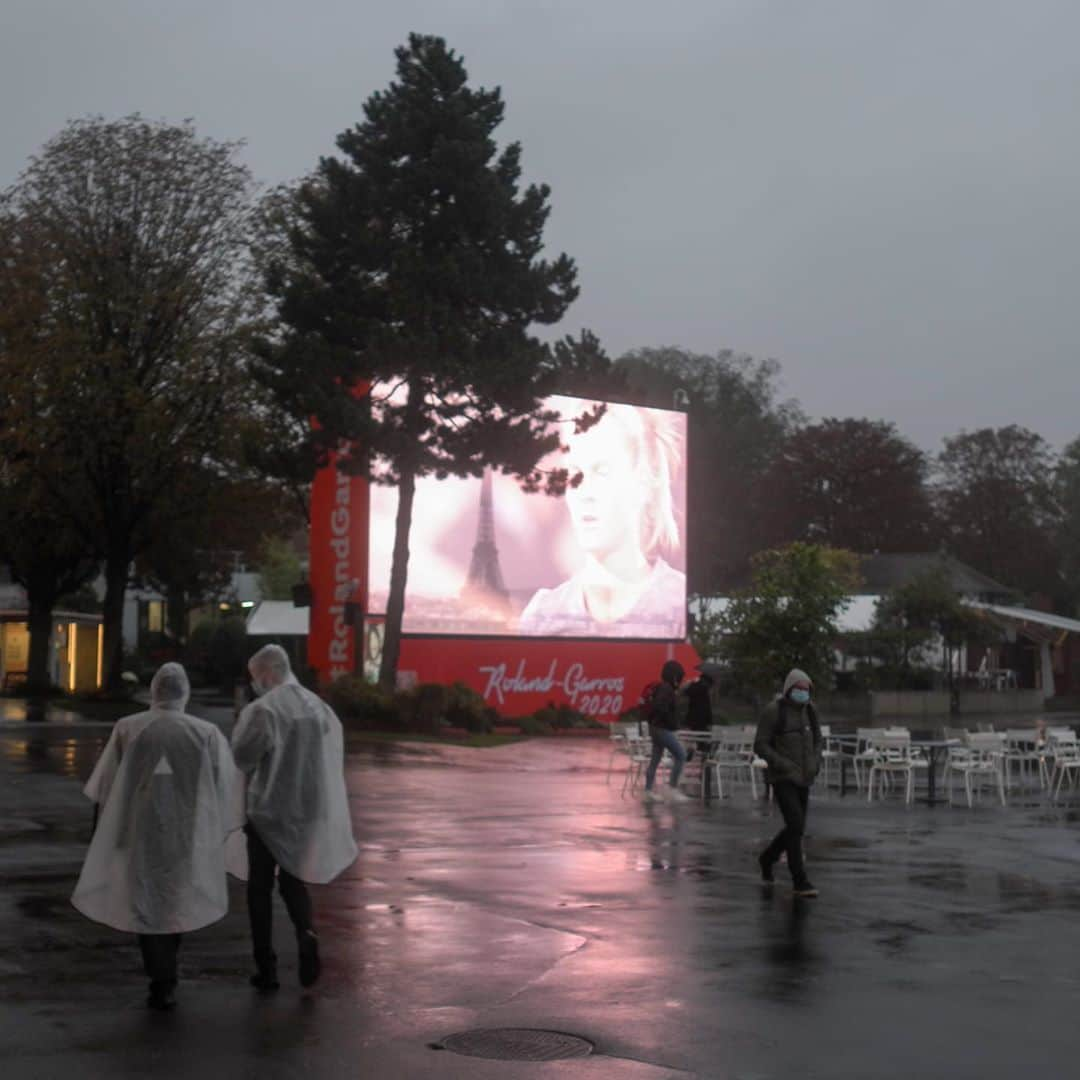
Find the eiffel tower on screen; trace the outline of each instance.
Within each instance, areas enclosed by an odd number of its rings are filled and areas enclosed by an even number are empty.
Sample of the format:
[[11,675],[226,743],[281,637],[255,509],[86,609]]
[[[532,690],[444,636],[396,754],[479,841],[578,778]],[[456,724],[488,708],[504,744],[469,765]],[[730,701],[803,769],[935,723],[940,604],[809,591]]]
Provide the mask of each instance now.
[[485,470],[482,479],[477,534],[472,553],[467,579],[460,597],[470,606],[480,610],[504,615],[509,611],[510,603],[509,593],[503,580],[495,534],[491,470]]

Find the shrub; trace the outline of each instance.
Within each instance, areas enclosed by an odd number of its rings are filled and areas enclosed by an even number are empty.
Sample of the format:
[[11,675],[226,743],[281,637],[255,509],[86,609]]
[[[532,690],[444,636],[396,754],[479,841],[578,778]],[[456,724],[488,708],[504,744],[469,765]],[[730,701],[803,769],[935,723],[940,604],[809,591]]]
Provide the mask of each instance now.
[[553,709],[549,706],[546,711],[554,713],[552,723],[555,728],[561,730],[566,730],[578,726],[575,722],[582,715],[575,710],[564,704],[560,704]]
[[482,734],[492,732],[499,715],[487,706],[482,696],[464,684],[457,682],[445,689],[447,693],[445,713],[445,719],[450,726],[463,728],[471,733]]
[[554,709],[555,715],[553,723],[556,728],[563,729],[597,729],[606,728],[607,725],[593,717],[584,714],[566,704],[561,704]]
[[370,730],[403,730],[405,726],[401,708],[396,700],[378,685],[367,682],[361,675],[348,675],[335,680],[326,689],[324,695],[327,701],[343,721],[357,727]]
[[538,722],[546,727],[549,731],[553,730],[557,726],[558,716],[558,711],[552,703],[539,709],[532,715]]
[[447,689],[444,685],[435,683],[425,683],[408,690],[399,691],[394,698],[402,726],[407,730],[425,733],[437,733],[446,713],[448,697]]
[[541,736],[553,734],[553,726],[541,716],[548,710],[539,710],[536,714],[528,715],[519,718],[515,721],[521,733],[527,736]]

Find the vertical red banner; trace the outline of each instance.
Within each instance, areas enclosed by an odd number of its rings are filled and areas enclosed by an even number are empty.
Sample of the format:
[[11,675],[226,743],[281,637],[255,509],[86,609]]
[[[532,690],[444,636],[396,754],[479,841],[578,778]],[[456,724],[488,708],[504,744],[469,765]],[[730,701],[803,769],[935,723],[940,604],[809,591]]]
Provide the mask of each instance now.
[[[309,578],[312,591],[308,645],[308,661],[320,683],[326,683],[357,670],[357,642],[363,630],[362,614],[366,607],[368,584],[368,542],[369,522],[368,483],[365,477],[350,475],[338,469],[332,458],[327,467],[318,470],[314,478],[311,497],[310,560]],[[346,619],[346,604],[354,604],[352,625]]]

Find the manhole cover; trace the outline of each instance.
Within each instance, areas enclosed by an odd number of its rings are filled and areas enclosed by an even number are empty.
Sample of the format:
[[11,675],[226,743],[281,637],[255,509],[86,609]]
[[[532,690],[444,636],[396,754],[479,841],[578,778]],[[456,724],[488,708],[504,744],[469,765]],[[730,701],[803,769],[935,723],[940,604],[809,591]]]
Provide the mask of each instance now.
[[543,1061],[584,1057],[592,1054],[593,1044],[585,1039],[561,1032],[538,1029],[507,1028],[503,1029],[479,1029],[450,1035],[440,1042],[441,1047],[462,1055],[496,1060]]

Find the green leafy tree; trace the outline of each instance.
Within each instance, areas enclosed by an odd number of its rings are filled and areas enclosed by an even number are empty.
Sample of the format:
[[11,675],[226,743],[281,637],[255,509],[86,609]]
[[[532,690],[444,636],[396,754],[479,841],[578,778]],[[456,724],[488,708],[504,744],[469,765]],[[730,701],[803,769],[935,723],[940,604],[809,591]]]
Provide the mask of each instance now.
[[[190,503],[190,511],[167,529],[157,532],[147,549],[136,558],[135,569],[140,582],[160,590],[166,597],[169,635],[177,645],[186,642],[190,613],[208,603],[230,598],[231,579],[238,562],[254,564],[263,557],[267,537],[297,530],[305,524],[292,501],[284,495],[280,485],[240,472],[235,479],[220,478],[213,480],[199,476],[197,469],[186,478],[195,487],[189,500],[188,492],[174,492],[174,497]],[[201,501],[194,498],[196,492],[203,492]]]
[[946,539],[950,551],[982,572],[1012,588],[1058,598],[1062,591],[1057,542],[1061,517],[1054,483],[1056,462],[1053,451],[1037,433],[1015,425],[996,429],[986,428],[947,439],[938,460],[937,496]]
[[859,584],[858,558],[849,551],[810,544],[797,543],[757,554],[752,561],[752,584],[732,597],[723,614],[723,636],[720,654],[729,667],[735,687],[758,695],[777,689],[792,666],[804,669],[819,687],[830,687],[834,660],[834,649],[839,636],[837,615]]
[[274,536],[266,539],[262,545],[258,567],[260,582],[260,590],[264,599],[282,601],[291,599],[293,586],[301,582],[303,578],[301,561],[292,543],[280,536]]
[[216,484],[234,457],[238,418],[249,410],[251,397],[242,344],[255,299],[247,267],[252,183],[247,170],[235,161],[238,145],[199,138],[191,126],[156,123],[134,116],[117,121],[91,118],[70,123],[46,145],[4,197],[0,209],[16,235],[16,259],[32,247],[39,252],[27,306],[42,313],[33,323],[32,348],[6,351],[0,371],[0,397],[8,406],[1,449],[8,456],[27,459],[42,440],[54,451],[36,472],[71,529],[81,530],[95,546],[104,568],[104,668],[109,686],[120,684],[123,601],[133,561],[205,498],[194,477]]
[[27,593],[30,641],[27,680],[32,693],[49,689],[49,650],[53,628],[52,613],[62,595],[78,590],[97,574],[96,546],[71,510],[81,504],[84,492],[61,483],[68,465],[52,437],[49,424],[34,414],[44,408],[38,374],[52,363],[62,340],[50,328],[50,306],[44,285],[49,254],[42,238],[15,217],[8,206],[0,206],[0,471],[0,559]]
[[751,554],[771,545],[765,527],[772,495],[763,482],[771,461],[788,434],[803,421],[796,403],[779,399],[780,366],[775,360],[760,360],[725,349],[709,356],[674,347],[637,348],[621,356],[615,366],[625,381],[630,398],[641,404],[667,408],[681,405],[688,413],[688,586],[691,592],[714,595],[746,581]]
[[893,424],[882,421],[831,418],[793,431],[783,442],[771,465],[766,483],[770,496],[764,515],[778,542],[799,539],[862,552],[914,552],[935,546],[937,528],[927,481],[929,465],[923,452],[898,434]]
[[398,503],[380,683],[391,687],[396,677],[416,480],[424,475],[475,475],[490,465],[537,483],[536,462],[557,445],[538,402],[554,383],[549,353],[530,332],[531,325],[556,323],[577,294],[575,266],[567,256],[541,259],[550,190],[541,184],[519,190],[521,147],[513,142],[498,150],[494,136],[505,112],[500,90],[471,89],[464,63],[440,38],[413,34],[397,52],[397,79],[365,102],[363,121],[337,137],[341,157],[322,158],[314,175],[285,199],[277,195],[267,221],[281,231],[263,246],[267,284],[281,320],[281,332],[261,345],[262,377],[294,417],[319,421],[303,443],[320,459],[336,451],[342,464],[397,487]]
[[690,606],[693,612],[688,636],[696,651],[703,660],[716,660],[722,653],[726,622],[722,611],[718,610],[708,597],[692,596],[690,600]]
[[1061,454],[1055,476],[1056,499],[1061,513],[1057,542],[1063,582],[1063,599],[1066,610],[1074,615],[1080,607],[1080,437],[1070,443]]
[[932,570],[885,594],[877,601],[873,626],[867,635],[866,650],[881,666],[879,677],[901,689],[922,685],[921,672],[939,662],[941,675],[948,686],[952,687],[956,653],[966,645],[988,643],[1000,636],[995,627],[975,610],[964,604],[962,598],[952,587],[948,571],[943,567]]
[[602,400],[622,400],[627,397],[628,387],[625,369],[616,365],[607,354],[597,336],[585,328],[577,338],[568,335],[554,343],[552,356],[554,376],[559,393]]

